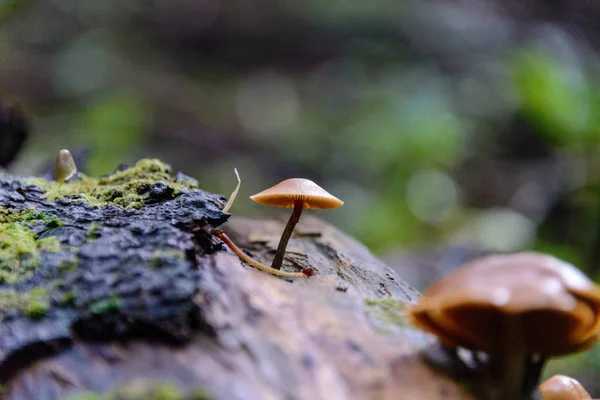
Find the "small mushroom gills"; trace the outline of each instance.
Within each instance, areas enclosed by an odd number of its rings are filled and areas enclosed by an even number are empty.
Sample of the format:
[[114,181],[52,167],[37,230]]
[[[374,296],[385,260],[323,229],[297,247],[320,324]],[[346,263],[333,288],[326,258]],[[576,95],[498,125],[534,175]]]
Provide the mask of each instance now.
[[458,348],[471,350],[472,362],[464,362],[474,393],[487,400],[529,399],[536,387],[546,358],[582,351],[592,346],[597,339],[600,322],[600,289],[575,267],[551,256],[532,251],[512,254],[486,256],[468,263],[427,289],[419,301],[408,309],[408,317],[416,326],[436,335],[444,352],[457,356],[452,360],[460,359]]
[[543,383],[539,388],[542,400],[591,400],[592,398],[582,385],[576,380],[567,376],[561,375],[554,375]]
[[280,269],[288,242],[301,215],[304,208],[321,209],[331,209],[341,207],[345,203],[335,197],[313,182],[307,179],[295,178],[288,179],[272,187],[250,197],[254,201],[260,204],[276,207],[285,208],[294,208],[280,239],[271,267],[278,270]]

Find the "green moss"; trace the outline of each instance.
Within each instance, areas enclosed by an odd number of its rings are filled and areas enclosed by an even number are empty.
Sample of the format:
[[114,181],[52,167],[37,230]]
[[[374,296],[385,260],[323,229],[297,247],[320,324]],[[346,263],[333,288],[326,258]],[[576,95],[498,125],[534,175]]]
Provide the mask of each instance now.
[[87,233],[88,238],[93,239],[94,239],[98,237],[98,235],[96,232],[98,228],[98,224],[95,222],[93,222],[90,226]]
[[9,212],[5,209],[2,209],[0,214],[3,221],[8,221],[0,223],[0,282],[13,283],[26,278],[30,276],[32,271],[36,269],[39,265],[40,259],[39,251],[52,252],[58,252],[60,249],[60,242],[54,237],[49,237],[37,240],[37,235],[27,226],[25,221],[32,221],[31,219],[17,222],[14,221],[20,214],[17,212]]
[[43,222],[48,228],[53,228],[62,226],[62,222],[56,217],[52,215],[30,209],[24,210],[18,210],[0,207],[0,223],[11,223],[15,222],[26,223],[32,223]]
[[374,317],[388,324],[404,326],[409,326],[405,318],[404,311],[404,307],[407,305],[403,301],[389,297],[384,298],[368,299],[364,300],[365,310]]
[[82,394],[72,395],[74,396],[70,396],[65,400],[107,400],[107,397],[92,393],[80,393]]
[[205,390],[194,390],[196,391],[191,392],[189,396],[189,400],[212,400],[213,396]]
[[33,319],[38,319],[46,315],[49,305],[49,297],[48,292],[43,288],[39,287],[33,289],[28,293],[23,293],[10,290],[0,292],[0,312],[4,312],[14,310],[20,311],[26,314]]
[[171,383],[151,384],[138,384],[140,383],[126,386],[118,389],[111,395],[109,395],[108,399],[113,400],[119,399],[128,400],[184,400],[182,393],[178,387]]
[[59,263],[58,267],[61,272],[67,272],[75,270],[77,266],[79,260],[77,256],[73,255],[70,259],[66,260],[63,261]]
[[185,254],[182,250],[176,249],[168,249],[166,250],[157,250],[153,252],[150,261],[150,265],[155,268],[163,267],[169,263],[169,260],[185,260]]
[[54,253],[60,251],[60,242],[57,238],[53,236],[50,236],[45,238],[37,240],[37,245],[40,251],[44,251]]
[[134,382],[118,388],[107,394],[101,395],[90,393],[83,393],[68,397],[66,400],[210,400],[213,398],[206,392],[201,390],[197,390],[186,393],[182,392],[178,387],[171,383],[160,383]]
[[147,393],[157,400],[180,400],[182,396],[181,397],[181,392],[178,387],[172,384],[167,383],[162,385],[155,388],[154,389],[153,393]]
[[72,305],[77,295],[77,291],[72,290],[63,294],[61,299],[60,300],[60,304],[63,305]]
[[18,256],[30,255],[35,253],[36,248],[35,235],[30,229],[18,223],[6,223],[4,224],[0,224],[0,248],[13,252]]
[[48,303],[36,300],[30,300],[27,309],[27,315],[32,319],[39,319],[46,315],[48,308]]
[[107,299],[99,301],[95,303],[90,306],[90,311],[94,314],[98,314],[98,315],[107,313],[113,311],[119,310],[122,306],[122,301],[118,296],[114,296]]
[[95,206],[104,206],[112,204],[122,208],[142,208],[145,200],[148,196],[148,189],[154,184],[161,182],[173,189],[173,195],[176,195],[182,191],[188,189],[196,188],[197,186],[190,182],[176,179],[171,175],[169,166],[156,159],[144,159],[137,162],[135,166],[110,175],[97,178],[89,177],[81,175],[81,180],[67,182],[61,186],[56,182],[51,182],[41,178],[28,178],[29,183],[38,186],[48,193],[56,194],[56,197],[71,197],[76,200],[83,201]]
[[0,278],[3,282],[12,283],[29,276],[32,270],[36,268],[37,264],[37,247],[35,237],[32,231],[24,226],[17,223],[4,224],[0,224]]

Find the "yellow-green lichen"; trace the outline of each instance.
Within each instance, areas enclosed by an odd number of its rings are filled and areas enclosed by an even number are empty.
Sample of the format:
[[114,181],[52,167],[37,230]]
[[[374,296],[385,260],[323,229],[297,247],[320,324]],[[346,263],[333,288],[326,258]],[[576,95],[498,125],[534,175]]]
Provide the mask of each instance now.
[[398,299],[390,297],[383,298],[365,299],[364,301],[365,311],[372,317],[386,324],[404,326],[410,326],[405,317],[404,310],[406,303]]
[[33,319],[37,319],[42,317],[46,314],[49,307],[49,296],[47,290],[40,287],[38,287],[31,290],[29,293],[17,292],[13,290],[7,290],[0,293],[0,312],[5,312],[13,310],[17,310],[26,314]]
[[69,397],[64,400],[210,400],[213,398],[208,393],[202,390],[191,391],[187,393],[181,390],[175,385],[170,383],[133,382],[115,389],[109,393],[101,395],[88,392],[75,395]]
[[61,186],[56,182],[46,180],[42,178],[29,178],[28,182],[41,188],[48,193],[52,193],[54,198],[68,197],[85,202],[94,206],[104,206],[112,204],[122,208],[143,208],[144,200],[148,198],[148,192],[152,185],[160,182],[172,188],[174,196],[186,189],[192,189],[197,187],[193,182],[186,180],[179,180],[172,176],[168,165],[156,159],[144,159],[137,162],[135,166],[110,175],[97,178],[80,175],[81,179],[67,182]]

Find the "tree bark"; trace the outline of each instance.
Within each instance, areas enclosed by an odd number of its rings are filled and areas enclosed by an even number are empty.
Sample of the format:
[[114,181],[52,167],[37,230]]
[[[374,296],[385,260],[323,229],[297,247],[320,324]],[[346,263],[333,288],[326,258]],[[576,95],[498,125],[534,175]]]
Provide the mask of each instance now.
[[124,209],[110,203],[93,207],[71,195],[49,203],[41,197],[43,190],[21,178],[0,174],[0,209],[6,217],[0,230],[19,224],[33,233],[36,241],[54,236],[60,247],[22,255],[19,266],[9,265],[0,251],[0,271],[18,270],[0,285],[0,380],[5,400],[64,399],[91,391],[103,395],[99,399],[362,399],[472,399],[461,387],[422,362],[417,352],[433,340],[405,323],[402,308],[416,299],[419,294],[354,239],[318,219],[305,214],[290,242],[282,269],[292,271],[313,267],[317,275],[306,279],[284,280],[247,267],[210,234],[219,225],[237,244],[265,263],[273,256],[283,225],[281,221],[231,218],[221,211],[225,199],[198,189],[184,190],[175,195],[168,182],[157,182],[147,189],[141,209]]

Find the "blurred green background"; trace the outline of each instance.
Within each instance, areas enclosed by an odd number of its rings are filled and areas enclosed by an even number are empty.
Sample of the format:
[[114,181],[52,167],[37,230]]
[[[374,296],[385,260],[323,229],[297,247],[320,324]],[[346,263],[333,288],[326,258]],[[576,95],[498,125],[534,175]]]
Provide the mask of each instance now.
[[[60,0],[0,0],[0,96],[9,103],[20,102],[33,121],[33,133],[11,171],[22,174],[38,174],[61,147],[76,153],[88,149],[90,156],[85,172],[92,175],[108,173],[121,163],[130,163],[142,157],[158,157],[199,180],[204,189],[228,195],[236,184],[232,168],[238,167],[244,183],[233,211],[237,215],[274,215],[274,211],[253,203],[246,197],[291,176],[310,178],[347,203],[342,208],[317,214],[361,240],[420,289],[469,258],[484,252],[540,249],[575,263],[596,280],[600,280],[600,88],[598,54],[594,46],[600,10],[593,2],[495,1],[363,1],[359,0],[303,1],[164,0],[96,1]],[[559,371],[577,376],[599,397],[600,350],[553,363],[547,373]]]

